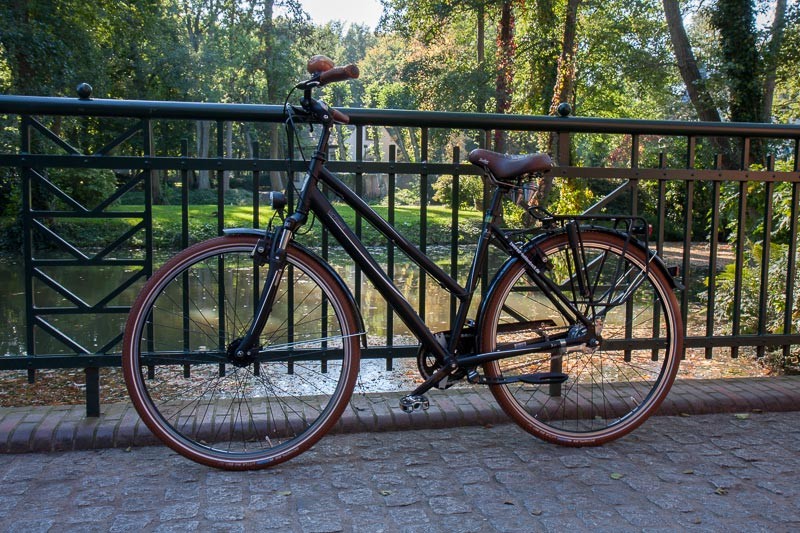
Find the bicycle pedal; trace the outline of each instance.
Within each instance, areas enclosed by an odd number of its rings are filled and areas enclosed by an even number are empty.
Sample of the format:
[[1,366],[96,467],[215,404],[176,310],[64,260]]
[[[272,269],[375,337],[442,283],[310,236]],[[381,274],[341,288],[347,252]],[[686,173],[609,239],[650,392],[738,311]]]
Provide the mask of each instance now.
[[400,399],[399,405],[402,411],[409,413],[420,409],[424,410],[428,410],[430,406],[429,400],[423,395],[409,395]]

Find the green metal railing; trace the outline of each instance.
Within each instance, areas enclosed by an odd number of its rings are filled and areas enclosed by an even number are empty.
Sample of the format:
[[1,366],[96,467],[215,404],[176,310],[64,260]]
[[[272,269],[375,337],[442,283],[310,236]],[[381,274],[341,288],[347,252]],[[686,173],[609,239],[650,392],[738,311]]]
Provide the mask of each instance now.
[[[464,176],[477,175],[478,169],[462,162],[465,148],[487,145],[497,130],[505,131],[516,150],[533,150],[550,137],[558,164],[553,173],[556,179],[601,181],[607,191],[587,211],[623,210],[647,217],[654,225],[653,245],[662,254],[670,238],[668,225],[679,201],[682,217],[677,256],[668,259],[680,266],[682,284],[696,289],[681,291],[681,302],[687,325],[687,350],[700,350],[707,358],[723,348],[735,358],[742,347],[752,347],[759,356],[776,346],[785,358],[796,352],[800,341],[796,317],[797,230],[800,187],[800,126],[786,125],[684,122],[355,109],[343,109],[350,116],[355,149],[350,160],[331,160],[328,166],[333,171],[353,174],[356,192],[363,193],[364,175],[379,175],[386,186],[387,219],[394,225],[398,208],[397,188],[401,176],[419,183],[419,246],[424,249],[429,245],[427,214],[433,204],[431,187],[439,176],[452,176],[451,205],[460,205]],[[252,143],[252,157],[226,158],[225,122],[262,126],[285,121],[282,106],[0,96],[0,116],[18,127],[17,148],[0,152],[0,166],[15,169],[21,179],[25,266],[26,324],[26,353],[0,357],[0,369],[28,369],[30,379],[42,368],[87,368],[87,413],[99,414],[99,367],[118,366],[122,329],[89,345],[54,323],[64,317],[110,317],[122,324],[137,288],[157,264],[154,241],[152,189],[158,173],[168,173],[181,189],[181,235],[176,246],[185,247],[191,241],[188,195],[192,173],[210,171],[217,179],[216,233],[221,233],[227,221],[223,177],[229,170],[252,181],[253,227],[263,227],[259,194],[270,172],[280,172],[290,178],[304,171],[304,164],[292,157],[260,158],[258,143]],[[118,182],[116,192],[87,209],[48,179],[48,169],[136,169]],[[62,223],[71,219],[129,220],[129,228],[112,241],[88,252],[77,247],[51,227],[54,220]],[[755,328],[746,325],[742,308],[735,304],[728,324],[719,325],[720,249],[730,250],[733,271],[733,302],[740,302],[749,282],[759,286]],[[216,128],[216,152],[208,157],[191,156],[187,140],[176,149],[163,138],[170,125],[210,121]],[[82,268],[88,277],[112,267],[125,273],[99,301],[87,301],[58,279],[58,270]],[[364,142],[365,128],[392,129],[411,139],[418,155],[412,161],[399,159],[397,146],[389,146],[378,160],[368,160]],[[91,144],[84,138],[66,138],[59,128],[65,119],[94,121],[91,131],[102,131],[102,120],[114,121],[110,131],[91,153],[74,146]],[[398,345],[392,312],[387,314],[383,346],[369,347],[365,356],[391,359],[416,355],[415,346]],[[452,209],[448,256],[450,272],[457,277],[463,212]],[[781,249],[787,262],[778,273],[771,269],[770,251],[777,226],[784,228]],[[108,209],[131,190],[145,193],[142,207]],[[426,299],[430,291],[423,275],[415,288],[421,316],[431,318]],[[780,277],[782,316],[776,318],[770,303],[770,289]],[[760,242],[760,262],[754,267],[743,242]],[[751,166],[751,153],[772,153],[761,170]],[[388,275],[395,276],[395,249],[385,244]],[[350,281],[358,302],[364,299],[359,271]],[[57,303],[40,303],[36,292],[43,287],[56,296]],[[323,258],[333,251],[325,233],[318,245]],[[700,264],[690,256],[700,246],[709,250]],[[59,350],[40,351],[42,337],[59,346]],[[57,208],[42,206],[41,195],[56,199]],[[756,281],[742,275],[746,268],[756,268]],[[597,157],[603,146],[611,146],[615,152]],[[776,221],[776,202],[780,202],[783,218]],[[359,236],[364,230],[359,219],[354,220]],[[291,152],[302,139],[289,139]],[[715,153],[720,146],[728,147],[724,154]],[[724,219],[725,208],[735,215]]]

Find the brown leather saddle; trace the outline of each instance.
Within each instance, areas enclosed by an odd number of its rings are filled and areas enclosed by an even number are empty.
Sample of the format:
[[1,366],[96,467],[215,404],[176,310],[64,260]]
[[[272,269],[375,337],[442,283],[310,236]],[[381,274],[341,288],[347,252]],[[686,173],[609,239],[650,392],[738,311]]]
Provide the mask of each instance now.
[[549,155],[544,153],[537,153],[519,156],[514,156],[482,149],[476,149],[471,151],[468,158],[471,163],[487,170],[498,180],[507,180],[529,174],[540,174],[552,170],[552,161]]

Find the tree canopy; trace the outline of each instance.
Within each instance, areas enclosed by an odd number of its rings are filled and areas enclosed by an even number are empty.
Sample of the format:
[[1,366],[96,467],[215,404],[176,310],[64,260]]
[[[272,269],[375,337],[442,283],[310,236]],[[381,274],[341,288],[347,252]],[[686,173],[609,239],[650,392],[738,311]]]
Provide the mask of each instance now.
[[761,121],[797,119],[797,68],[800,51],[798,2],[790,0],[718,0],[711,2],[667,0],[472,0],[465,2],[433,0],[383,0],[384,14],[378,30],[338,23],[315,27],[297,0],[151,0],[136,2],[53,0],[11,0],[0,5],[0,91],[11,94],[70,95],[79,82],[90,81],[98,97],[279,103],[292,82],[302,75],[305,56],[323,52],[339,62],[361,61],[364,79],[353,87],[348,104],[482,112],[550,113],[555,100],[568,100],[582,115],[648,118],[689,118]]

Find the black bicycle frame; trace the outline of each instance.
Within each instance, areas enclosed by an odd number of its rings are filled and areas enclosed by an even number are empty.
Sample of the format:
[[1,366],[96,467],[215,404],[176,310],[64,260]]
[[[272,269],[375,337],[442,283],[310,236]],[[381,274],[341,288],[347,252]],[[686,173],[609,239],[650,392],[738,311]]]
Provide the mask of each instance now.
[[[285,262],[285,248],[295,231],[306,222],[309,212],[313,213],[350,256],[420,342],[425,349],[443,363],[443,368],[472,367],[487,361],[529,353],[554,351],[585,342],[593,331],[592,324],[572,303],[550,279],[546,278],[517,245],[510,241],[496,223],[502,212],[502,198],[506,190],[496,186],[490,206],[485,215],[474,258],[464,288],[379,215],[361,198],[325,167],[325,152],[330,132],[329,126],[325,125],[299,194],[295,213],[287,218],[282,226],[277,228],[272,239],[272,250],[269,257],[270,267],[262,297],[251,331],[246,338],[256,338],[271,309],[271,301],[266,293],[274,292]],[[504,251],[526,263],[528,273],[536,284],[545,288],[544,292],[559,310],[587,326],[587,334],[576,339],[557,339],[531,344],[523,347],[487,353],[465,354],[457,359],[453,355],[466,321],[472,299],[488,255],[488,248],[493,238]],[[441,286],[460,300],[447,347],[442,346],[429,328],[319,188],[320,181],[404,253]]]

